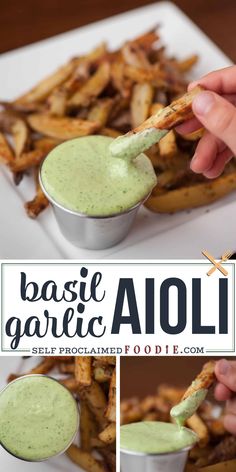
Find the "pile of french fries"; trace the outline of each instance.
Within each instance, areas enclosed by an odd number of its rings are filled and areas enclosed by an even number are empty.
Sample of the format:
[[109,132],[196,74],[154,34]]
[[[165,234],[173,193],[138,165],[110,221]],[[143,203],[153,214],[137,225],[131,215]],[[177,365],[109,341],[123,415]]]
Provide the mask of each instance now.
[[23,374],[18,375],[14,374],[9,375],[8,382],[24,375],[35,374],[40,374],[49,375],[56,378],[66,387],[72,392],[78,402],[80,414],[79,439],[78,444],[74,444],[70,446],[66,453],[70,459],[82,469],[88,472],[116,472],[116,358],[112,356],[103,356],[99,357],[85,356],[78,356],[74,357],[66,356],[60,357],[46,357],[35,367],[31,370]]
[[[29,174],[34,176],[36,189],[34,198],[25,204],[27,215],[35,219],[49,204],[40,188],[38,180],[38,169],[46,154],[60,143],[72,138],[94,134],[116,137],[138,126],[151,115],[186,91],[186,74],[198,60],[196,54],[182,61],[167,55],[164,47],[160,45],[158,31],[152,30],[145,34],[125,43],[120,49],[111,52],[104,42],[86,55],[73,58],[54,73],[37,84],[33,89],[11,102],[0,101],[0,161],[8,166],[13,175],[15,183],[19,184],[24,176]],[[173,212],[210,203],[236,189],[236,171],[234,163],[229,164],[223,176],[211,182],[192,173],[189,168],[189,162],[197,142],[203,131],[181,138],[172,130],[158,144],[153,146],[147,153],[152,161],[158,176],[158,184],[146,204],[148,208],[156,212]]]
[[[186,421],[186,426],[195,431],[199,438],[199,443],[190,452],[186,468],[186,472],[225,472],[235,472],[236,468],[236,437],[228,433],[225,429],[223,423],[223,416],[224,412],[222,406],[214,403],[213,401],[205,400],[195,414]],[[170,410],[175,405],[180,402],[186,393],[186,389],[177,388],[164,384],[160,384],[155,395],[148,396],[141,400],[137,398],[133,398],[121,401],[121,424],[126,424],[141,421],[158,421],[171,422]]]

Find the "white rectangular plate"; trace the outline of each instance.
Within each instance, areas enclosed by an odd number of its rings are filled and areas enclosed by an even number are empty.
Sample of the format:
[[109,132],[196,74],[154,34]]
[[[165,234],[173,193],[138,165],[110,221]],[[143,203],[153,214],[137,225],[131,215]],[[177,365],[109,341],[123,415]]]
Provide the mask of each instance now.
[[[108,258],[116,259],[157,258],[198,258],[202,249],[208,247],[217,257],[227,248],[234,249],[236,222],[232,215],[235,211],[235,193],[210,206],[173,215],[159,215],[142,208],[129,236],[121,243],[113,248],[103,251],[92,251],[80,249],[73,246],[63,238],[59,231],[51,210],[47,210],[34,222],[26,216],[22,202],[32,198],[33,192],[32,184],[27,177],[19,187],[15,187],[8,172],[1,167],[0,182],[1,193],[0,204],[0,257],[15,259],[69,258],[73,259]],[[171,2],[160,2],[113,17],[2,55],[0,59],[0,83],[1,99],[12,99],[32,86],[40,79],[74,55],[87,52],[101,41],[107,40],[111,48],[119,47],[124,41],[146,31],[157,24],[161,24],[160,32],[163,44],[167,46],[168,54],[184,57],[193,53],[199,54],[200,59],[191,78],[196,78],[212,70],[230,65],[231,61]]]
[[[0,446],[0,460],[1,470],[8,472],[33,472],[57,472],[84,472],[81,468],[72,463],[64,454],[45,462],[33,463],[22,461],[13,457]],[[24,361],[21,357],[11,356],[6,356],[4,357],[0,357],[0,370],[1,374],[0,379],[0,390],[8,384],[6,380],[10,373],[22,373],[33,367],[37,363],[38,359],[35,357]]]

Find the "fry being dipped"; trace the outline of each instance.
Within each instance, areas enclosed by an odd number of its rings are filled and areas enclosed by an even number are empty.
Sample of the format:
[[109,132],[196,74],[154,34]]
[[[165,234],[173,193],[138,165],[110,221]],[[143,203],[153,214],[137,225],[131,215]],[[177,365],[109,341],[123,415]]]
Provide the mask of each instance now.
[[200,405],[205,399],[209,389],[215,381],[215,375],[214,371],[215,367],[215,361],[209,361],[204,365],[202,370],[186,391],[183,396],[181,402],[174,406],[171,410],[171,415],[181,427],[189,417],[190,418],[197,410]]
[[122,158],[133,159],[156,143],[167,134],[169,130],[189,119],[193,116],[192,107],[191,108],[192,102],[195,96],[203,90],[200,86],[196,86],[192,91],[187,93],[180,98],[174,101],[168,106],[160,110],[155,114],[150,117],[140,125],[123,136],[119,137],[111,143],[110,148],[111,154],[116,157]]

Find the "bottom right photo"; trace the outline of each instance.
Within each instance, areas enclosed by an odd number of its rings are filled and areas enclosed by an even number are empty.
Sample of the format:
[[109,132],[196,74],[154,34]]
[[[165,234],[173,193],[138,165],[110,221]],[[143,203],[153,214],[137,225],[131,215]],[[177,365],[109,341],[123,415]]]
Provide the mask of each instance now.
[[121,422],[120,435],[121,472],[236,472],[236,362],[234,358],[188,357],[120,357],[120,387],[121,405],[120,418]]

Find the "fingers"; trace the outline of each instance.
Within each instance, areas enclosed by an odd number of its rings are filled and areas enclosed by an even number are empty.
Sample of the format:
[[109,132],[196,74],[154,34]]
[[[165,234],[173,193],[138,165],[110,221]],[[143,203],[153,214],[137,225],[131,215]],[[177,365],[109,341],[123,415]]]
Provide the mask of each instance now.
[[195,118],[193,118],[183,123],[175,128],[177,132],[184,135],[184,134],[188,134],[201,128],[202,128],[202,126],[200,122]]
[[226,430],[235,435],[236,433],[236,416],[235,414],[233,415],[225,415],[224,420],[224,426]]
[[224,143],[208,132],[206,132],[199,142],[196,148],[195,153],[191,162],[191,168],[194,172],[198,173],[202,173],[208,178],[215,178],[219,176],[222,172],[224,168],[226,163],[233,155],[231,151],[226,147]]
[[236,110],[234,106],[226,100],[213,92],[203,92],[196,96],[193,102],[192,108],[195,115],[205,128],[222,141],[231,149],[234,154],[236,154],[236,141],[235,137],[236,121]]
[[236,362],[234,361],[228,361],[224,359],[220,359],[216,364],[215,370],[215,374],[219,383],[224,385],[226,387],[232,392],[236,392]]
[[215,388],[214,394],[217,401],[226,401],[230,399],[232,394],[232,392],[224,385],[220,383],[218,383]]
[[227,401],[226,406],[226,410],[224,420],[224,425],[226,429],[230,432],[234,434],[236,434],[236,398],[232,398],[234,399]]
[[236,84],[235,80],[236,74],[236,66],[232,66],[230,67],[224,68],[210,73],[206,75],[199,80],[195,81],[190,84],[188,89],[191,90],[198,84],[202,85],[205,89],[211,90],[219,94],[236,94]]

